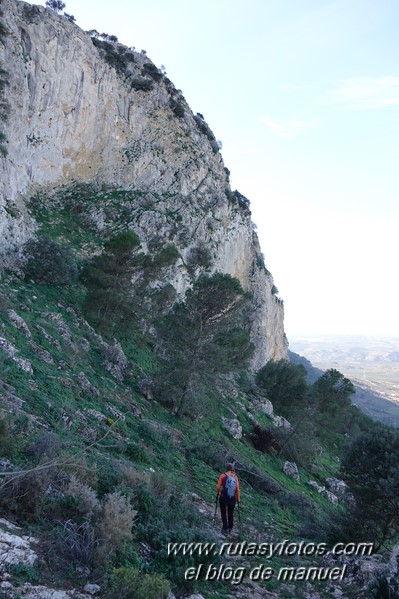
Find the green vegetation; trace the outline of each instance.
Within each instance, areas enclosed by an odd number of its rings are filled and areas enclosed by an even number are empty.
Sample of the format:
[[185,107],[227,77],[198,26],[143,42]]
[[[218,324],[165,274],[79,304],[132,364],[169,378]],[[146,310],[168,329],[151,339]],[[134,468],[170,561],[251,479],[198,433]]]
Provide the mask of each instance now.
[[183,118],[185,114],[185,110],[181,100],[176,100],[172,97],[169,102],[169,104],[171,108],[175,115],[179,118]]
[[211,130],[209,126],[204,119],[203,114],[197,113],[194,117],[194,119],[198,128],[208,139],[212,149],[214,153],[220,152],[220,143],[217,141],[215,136]]
[[300,366],[296,366],[285,360],[281,360],[276,362],[268,362],[263,368],[259,370],[256,376],[256,382],[266,393],[273,405],[277,413],[281,414],[286,417],[290,417],[295,409],[303,406],[304,397],[307,389],[307,385],[305,380],[306,374],[304,367]]
[[60,0],[46,0],[45,5],[52,10],[58,13],[64,10],[65,6],[66,6],[65,3]]
[[131,229],[117,234],[104,244],[104,252],[87,264],[82,273],[82,279],[88,291],[83,306],[83,310],[88,319],[100,329],[108,334],[123,331],[131,325],[141,326],[143,332],[151,325],[158,315],[162,313],[175,298],[175,293],[171,285],[151,287],[151,283],[161,276],[163,270],[173,265],[179,257],[179,253],[173,244],[168,244],[147,255],[139,251],[140,239]]
[[351,510],[346,516],[346,529],[348,536],[354,539],[360,539],[371,531],[378,547],[387,542],[391,542],[397,539],[399,531],[399,464],[397,458],[399,454],[399,432],[395,429],[389,428],[379,424],[375,425],[355,438],[345,453],[342,465],[342,471],[351,488],[356,501]]
[[[50,199],[35,197],[30,205],[39,222],[38,240],[27,245],[30,255],[23,276],[6,272],[0,281],[2,336],[17,352],[13,354],[0,350],[0,388],[3,398],[0,414],[0,458],[12,464],[0,477],[0,505],[3,515],[28,528],[40,539],[41,559],[34,568],[16,568],[11,579],[77,587],[77,568],[89,568],[91,580],[100,581],[105,597],[163,599],[171,589],[176,593],[202,592],[211,598],[230,596],[230,583],[185,580],[185,569],[224,561],[213,555],[167,555],[169,542],[219,542],[219,522],[213,523],[215,483],[227,460],[235,461],[242,491],[242,526],[234,540],[260,541],[307,540],[322,542],[375,540],[389,547],[398,532],[398,434],[388,427],[376,427],[349,402],[353,387],[343,375],[332,369],[312,385],[306,383],[304,369],[285,361],[266,364],[255,376],[247,368],[253,351],[248,332],[251,321],[251,301],[236,279],[220,273],[205,275],[211,257],[200,244],[190,258],[191,274],[198,266],[204,270],[182,299],[177,300],[168,272],[181,260],[177,247],[156,237],[145,244],[130,227],[132,208],[159,210],[164,198],[137,192],[74,187]],[[345,478],[357,502],[355,506],[340,500],[337,507],[307,483],[311,480],[324,487],[326,478]],[[287,418],[291,426],[279,428],[259,406],[267,398],[273,401],[275,413]],[[244,435],[237,440],[224,428],[225,419],[238,419]],[[282,470],[285,460],[297,462],[300,480],[288,477]],[[122,353],[125,359],[121,378],[114,374]],[[12,309],[25,321],[26,329],[10,317]],[[298,584],[295,596],[302,599],[309,590]],[[246,561],[256,565],[256,558],[235,559],[235,567]],[[270,586],[283,597],[285,592],[274,580]],[[282,557],[270,562],[271,566],[288,565]],[[24,370],[18,360],[29,360],[31,371]],[[49,262],[59,252],[63,258]]]
[[39,283],[59,285],[67,284],[76,280],[78,276],[78,269],[76,260],[69,247],[53,240],[46,235],[34,240],[29,240],[24,247],[24,253],[27,258],[23,268],[25,277]]
[[97,47],[106,61],[113,67],[114,67],[119,74],[126,74],[129,65],[135,61],[134,54],[126,47],[121,44],[116,44],[117,38],[113,36],[108,36],[102,33],[101,37],[106,37],[106,39],[100,39],[94,35],[91,38],[93,45]]
[[244,306],[248,298],[237,280],[228,275],[216,274],[211,277],[201,276],[195,283],[192,290],[187,291],[185,302],[176,304],[171,311],[158,323],[158,332],[162,350],[160,380],[157,391],[157,395],[161,401],[173,406],[177,415],[182,415],[188,403],[193,402],[203,382],[219,374],[246,368],[253,351],[253,346],[250,341],[248,329],[245,325]]
[[248,213],[250,213],[250,201],[237,190],[236,190],[232,192],[230,190],[226,190],[226,196],[228,200],[231,204],[236,204],[243,210]]

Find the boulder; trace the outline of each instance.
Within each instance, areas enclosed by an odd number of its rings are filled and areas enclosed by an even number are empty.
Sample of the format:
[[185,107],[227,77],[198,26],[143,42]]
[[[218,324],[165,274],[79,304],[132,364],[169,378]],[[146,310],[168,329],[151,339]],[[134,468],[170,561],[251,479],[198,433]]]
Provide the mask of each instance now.
[[284,417],[276,415],[273,415],[272,417],[274,425],[279,428],[283,428],[290,429],[291,427],[291,425]]
[[121,344],[115,338],[112,344],[103,346],[103,351],[104,359],[103,364],[107,371],[111,373],[117,380],[122,381],[126,375],[128,367],[128,361],[123,351]]
[[331,503],[334,505],[337,505],[338,503],[338,498],[336,495],[324,488],[320,491],[320,494],[324,497]]
[[42,326],[38,325],[36,325],[36,329],[38,330],[48,343],[54,347],[59,351],[61,351],[61,346],[58,340],[46,332],[46,331]]
[[23,564],[31,566],[36,562],[38,555],[31,546],[39,542],[33,537],[23,535],[21,528],[4,519],[0,519],[0,571],[5,571],[10,566],[17,564]]
[[348,491],[348,487],[346,483],[342,480],[334,478],[326,478],[325,480],[326,484],[331,491],[336,495],[340,497],[344,496]]
[[242,427],[238,419],[230,419],[223,417],[222,418],[222,424],[224,428],[226,428],[233,438],[238,439],[242,438]]
[[313,480],[309,480],[308,483],[311,487],[312,487],[319,493],[321,493],[324,489],[325,491],[325,487],[320,486],[317,482]]
[[325,486],[320,486],[316,481],[310,480],[309,479],[308,484],[311,486],[320,494],[333,504],[336,505],[338,504],[338,497],[333,493],[325,488]]
[[394,598],[399,596],[399,542],[394,546],[388,566],[388,570],[387,581],[390,594],[389,596]]
[[97,397],[101,394],[100,393],[97,388],[93,385],[91,383],[87,377],[84,373],[85,372],[80,372],[77,377],[83,388],[85,390],[91,394]]
[[0,337],[0,347],[8,357],[14,361],[23,371],[29,374],[33,374],[33,369],[30,361],[29,360],[18,357],[17,354],[19,351],[13,344],[7,341],[4,337]]
[[34,353],[43,361],[48,364],[52,364],[53,362],[53,358],[49,352],[39,345],[33,342],[29,344],[33,352]]
[[91,584],[89,583],[85,585],[84,590],[84,591],[90,595],[94,595],[100,592],[101,588],[98,584]]
[[298,481],[300,480],[300,477],[296,463],[286,461],[283,466],[283,472],[288,476]]
[[7,314],[9,318],[13,325],[21,331],[28,340],[32,340],[32,336],[30,331],[26,323],[14,310],[11,309],[7,311]]
[[265,398],[261,398],[263,399],[261,400],[258,399],[253,402],[254,407],[261,412],[265,413],[266,414],[271,417],[273,416],[273,406],[271,401]]

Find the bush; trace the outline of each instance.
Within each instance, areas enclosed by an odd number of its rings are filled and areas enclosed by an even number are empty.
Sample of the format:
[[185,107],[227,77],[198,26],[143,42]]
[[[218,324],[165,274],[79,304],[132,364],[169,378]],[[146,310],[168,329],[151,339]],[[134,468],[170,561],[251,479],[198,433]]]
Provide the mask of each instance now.
[[152,80],[147,78],[140,77],[136,77],[136,78],[131,79],[130,84],[131,82],[131,89],[133,89],[137,91],[143,91],[147,92],[152,90],[154,84]]
[[205,121],[203,115],[198,113],[193,117],[196,123],[198,128],[208,139],[210,143],[212,149],[214,153],[219,152],[220,148],[219,142],[216,139],[213,133],[208,125]]
[[80,524],[72,520],[67,520],[63,525],[60,531],[57,544],[57,553],[63,557],[71,561],[77,561],[83,564],[89,564],[92,562],[94,549],[96,544],[94,530],[90,521],[86,520]]
[[183,118],[185,114],[184,106],[181,102],[171,98],[169,102],[170,107],[175,115],[179,118]]
[[[201,563],[207,564],[211,562],[215,564],[220,561],[218,557],[212,556],[187,555],[169,556],[167,552],[167,546],[169,542],[203,542],[215,540],[209,537],[209,531],[204,529],[202,518],[192,503],[182,496],[177,494],[175,489],[169,498],[165,488],[165,482],[157,481],[154,488],[144,483],[137,487],[135,493],[135,504],[138,508],[140,516],[137,525],[138,540],[150,545],[155,557],[150,566],[152,572],[161,573],[178,586],[180,590],[188,590],[193,588],[193,582],[185,580],[184,574],[188,567],[194,567]],[[157,493],[161,483],[163,487],[163,497],[158,497]]]
[[76,506],[76,511],[83,516],[87,518],[90,518],[100,510],[100,503],[94,490],[85,483],[80,481],[75,475],[71,475],[70,480],[65,492],[66,496],[72,499]]
[[305,405],[305,397],[308,387],[306,381],[306,369],[301,365],[296,365],[292,364],[287,360],[280,360],[278,361],[269,361],[264,367],[260,369],[256,375],[256,382],[261,389],[266,392],[268,398],[273,404],[275,410],[283,416],[289,419],[292,414]]
[[47,7],[53,10],[58,13],[62,11],[66,7],[65,3],[60,0],[46,0],[45,5]]
[[188,261],[189,266],[196,267],[198,266],[206,269],[210,267],[212,263],[212,256],[210,251],[204,243],[200,243],[191,249],[189,254]]
[[44,236],[36,240],[29,240],[24,247],[24,252],[28,257],[27,261],[23,269],[26,278],[31,279],[38,283],[61,285],[67,284],[77,279],[78,275],[78,269],[76,261],[71,251],[68,247],[53,240],[49,236]]
[[137,513],[132,507],[127,497],[123,496],[118,492],[108,494],[104,499],[102,510],[97,527],[97,535],[99,539],[115,548],[132,539],[132,531],[133,523]]
[[228,200],[232,203],[236,203],[244,210],[250,212],[250,201],[243,195],[237,190],[233,191],[235,192],[227,191],[227,196]]
[[140,576],[139,570],[135,568],[118,568],[113,570],[109,583],[107,596],[110,599],[167,599],[170,588],[169,582],[163,577],[158,575],[150,575]]
[[145,75],[149,75],[153,80],[157,82],[161,80],[163,76],[161,71],[152,63],[149,62],[144,64],[142,70],[142,74]]
[[28,453],[34,457],[38,462],[41,458],[50,459],[54,459],[59,452],[60,448],[59,438],[52,432],[48,432],[40,435],[33,441],[28,448]]
[[50,485],[51,479],[55,472],[49,469],[33,470],[26,473],[20,474],[13,473],[0,480],[0,508],[4,512],[22,519],[31,521],[36,519],[40,514],[46,498],[46,493]]
[[255,425],[250,436],[251,441],[256,449],[259,451],[275,455],[281,450],[281,446],[272,429],[270,428],[264,429],[259,425]]

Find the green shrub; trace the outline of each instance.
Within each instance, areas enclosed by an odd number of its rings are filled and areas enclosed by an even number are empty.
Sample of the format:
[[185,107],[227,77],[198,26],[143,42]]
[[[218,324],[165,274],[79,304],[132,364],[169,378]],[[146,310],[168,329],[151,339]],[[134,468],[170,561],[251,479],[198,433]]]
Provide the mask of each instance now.
[[40,577],[34,566],[29,564],[21,563],[16,564],[11,564],[11,573],[13,577],[14,582],[21,584],[26,582],[33,583],[40,583]]
[[117,492],[108,494],[105,498],[104,497],[102,511],[97,526],[97,535],[100,541],[104,542],[115,548],[132,539],[132,531],[133,523],[137,513],[132,507],[128,498]]
[[141,576],[138,569],[130,567],[121,567],[113,570],[108,585],[108,591],[107,596],[110,599],[166,599],[169,593],[170,587],[169,581],[159,575],[147,575]]
[[263,367],[258,372],[256,376],[256,382],[261,389],[266,392],[268,397],[276,410],[275,411],[288,419],[299,407],[303,407],[305,402],[304,398],[308,388],[306,381],[306,369],[301,365],[296,365],[292,364],[287,360],[281,360],[277,361],[270,361]]
[[157,82],[161,80],[163,76],[161,71],[152,63],[149,62],[144,64],[142,70],[142,74],[145,75],[149,75],[153,80]]
[[147,92],[152,90],[154,84],[152,80],[147,78],[141,77],[137,77],[130,80],[131,88],[137,91],[143,91]]
[[68,247],[53,240],[48,236],[44,235],[36,240],[29,240],[24,247],[24,253],[28,258],[23,268],[25,277],[39,283],[58,285],[64,285],[76,280],[78,276],[78,269],[76,261],[72,252]]
[[9,426],[8,422],[4,417],[0,416],[0,457],[9,455],[12,448],[12,438],[10,434]]
[[146,574],[140,582],[139,587],[139,594],[136,599],[166,599],[169,593],[170,587],[169,581],[163,577],[159,575],[152,575]]
[[189,254],[188,261],[189,266],[196,267],[198,266],[206,269],[210,267],[212,263],[212,256],[210,251],[204,243],[200,243],[191,249]]
[[183,104],[178,100],[173,99],[175,98],[171,98],[169,102],[170,107],[175,115],[179,118],[183,118],[185,114],[185,112]]
[[91,37],[92,42],[100,51],[100,52],[109,65],[114,68],[120,74],[125,74],[129,63],[134,62],[134,56],[132,52],[129,52],[127,48],[121,45],[116,46],[117,39],[116,36],[107,36],[109,41],[101,40],[94,36]]
[[221,146],[219,144],[209,126],[205,121],[203,115],[198,113],[193,117],[196,123],[198,128],[208,139],[210,143],[212,149],[214,153],[219,152]]
[[[188,500],[173,489],[173,493],[169,495],[168,482],[158,479],[150,486],[144,483],[137,486],[135,493],[135,501],[139,514],[136,528],[139,541],[149,544],[155,553],[155,557],[150,566],[152,572],[161,573],[181,589],[188,590],[193,588],[193,582],[186,581],[184,575],[187,568],[198,566],[199,563],[218,562],[218,558],[214,556],[183,555],[169,556],[167,552],[168,542],[204,542],[212,540],[207,529],[203,527],[202,517]],[[162,485],[162,495],[158,496],[160,485]]]

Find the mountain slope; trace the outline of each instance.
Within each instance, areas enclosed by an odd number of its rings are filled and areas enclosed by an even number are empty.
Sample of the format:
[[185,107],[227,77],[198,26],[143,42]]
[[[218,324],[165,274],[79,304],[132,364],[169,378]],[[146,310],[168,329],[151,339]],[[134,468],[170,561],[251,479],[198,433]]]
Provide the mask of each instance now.
[[[106,190],[127,192],[110,216],[105,203],[99,199],[79,213],[79,193],[75,199],[75,216],[94,231],[108,233],[123,211],[126,225],[137,233],[145,249],[156,239],[157,243],[174,243],[182,256],[168,278],[181,296],[201,272],[225,272],[239,279],[244,289],[253,292],[252,338],[257,348],[253,365],[256,369],[268,360],[286,357],[287,347],[283,325],[283,304],[275,295],[272,276],[265,268],[257,237],[252,227],[248,200],[230,188],[228,175],[213,134],[201,115],[193,115],[181,93],[147,57],[116,43],[90,36],[69,20],[47,9],[12,0],[3,0],[4,24],[7,32],[0,47],[0,59],[4,65],[13,65],[7,74],[6,99],[11,109],[5,129],[8,155],[0,159],[0,256],[7,267],[14,264],[21,246],[37,229],[37,222],[28,207],[28,200],[34,206],[39,197],[48,196],[47,206],[50,210],[55,190],[76,190],[76,184],[89,186],[93,193]],[[199,253],[206,256],[205,260],[194,262]],[[195,262],[190,270],[186,265]]]

